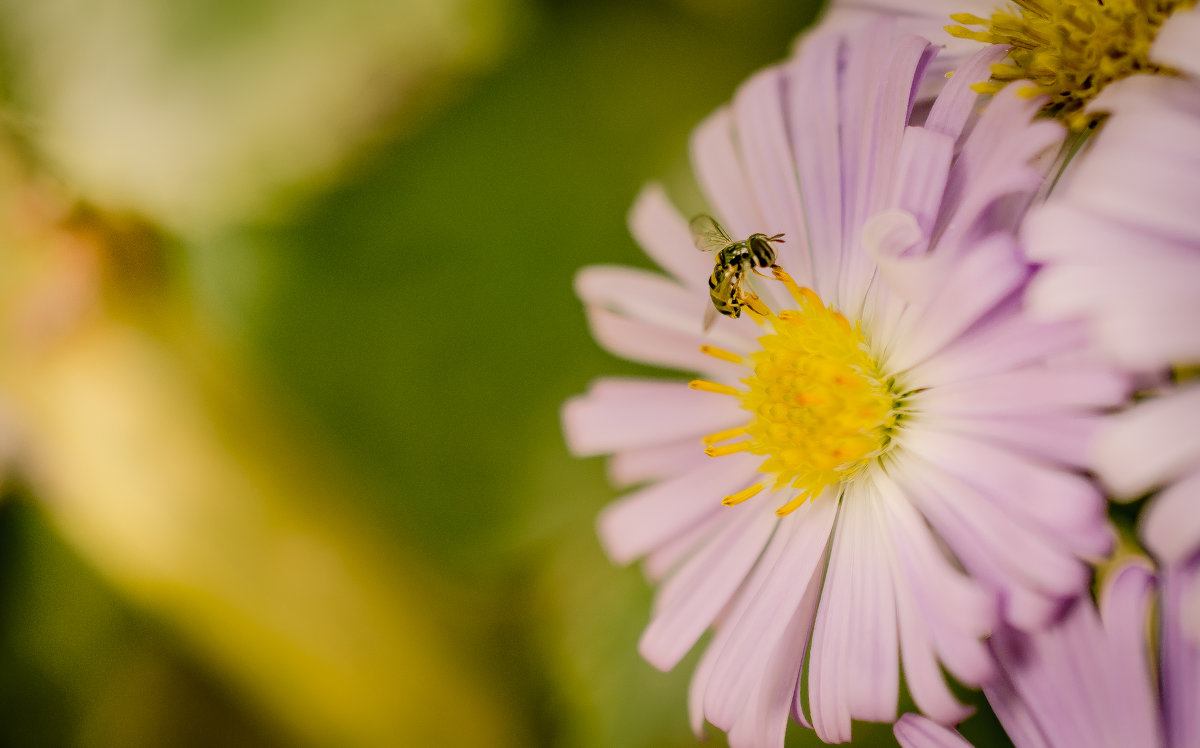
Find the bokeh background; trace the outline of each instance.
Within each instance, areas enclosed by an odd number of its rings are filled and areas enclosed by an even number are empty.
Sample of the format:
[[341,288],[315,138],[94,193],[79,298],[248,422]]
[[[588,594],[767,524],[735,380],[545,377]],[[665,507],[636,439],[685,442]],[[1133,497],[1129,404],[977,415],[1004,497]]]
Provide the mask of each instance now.
[[[686,208],[702,207],[686,162],[688,131],[754,70],[780,58],[820,9],[816,0],[623,0],[589,4],[536,0],[39,0],[0,0],[0,746],[690,746],[685,687],[696,657],[664,675],[638,659],[635,641],[649,614],[650,592],[637,568],[612,568],[593,537],[594,513],[613,497],[599,460],[570,459],[559,436],[558,406],[601,373],[655,374],[602,353],[591,341],[570,281],[580,265],[602,262],[648,265],[623,226],[627,209],[643,182],[663,180]],[[862,744],[894,744],[887,729],[860,726]],[[793,729],[788,745],[810,745],[811,737]]]

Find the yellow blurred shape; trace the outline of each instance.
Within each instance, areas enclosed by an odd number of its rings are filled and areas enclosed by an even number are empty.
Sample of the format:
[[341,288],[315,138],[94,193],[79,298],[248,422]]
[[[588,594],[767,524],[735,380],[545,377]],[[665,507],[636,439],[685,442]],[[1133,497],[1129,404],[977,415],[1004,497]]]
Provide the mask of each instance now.
[[[128,261],[137,223],[109,237],[96,226],[67,231],[50,223],[25,233],[21,251],[0,250],[0,258],[21,284],[4,284],[0,304],[5,326],[0,351],[0,398],[9,397],[15,414],[23,468],[37,498],[60,534],[125,596],[181,632],[198,657],[224,676],[242,696],[303,745],[356,746],[514,746],[525,742],[500,702],[506,696],[476,672],[442,627],[450,615],[433,570],[367,525],[353,481],[339,475],[296,428],[290,430],[228,346],[212,337],[161,289],[153,293],[153,263],[136,250],[138,270],[105,279],[115,257]],[[143,274],[134,288],[119,285]]]
[[440,100],[463,76],[491,64],[507,41],[517,0],[256,0],[216,2],[162,2],[158,0],[107,0],[99,5],[85,0],[0,0],[0,25],[13,43],[12,77],[17,109],[30,123],[25,135],[86,198],[111,210],[133,210],[193,236],[276,209],[282,190],[302,185],[336,168],[384,124],[406,123]]

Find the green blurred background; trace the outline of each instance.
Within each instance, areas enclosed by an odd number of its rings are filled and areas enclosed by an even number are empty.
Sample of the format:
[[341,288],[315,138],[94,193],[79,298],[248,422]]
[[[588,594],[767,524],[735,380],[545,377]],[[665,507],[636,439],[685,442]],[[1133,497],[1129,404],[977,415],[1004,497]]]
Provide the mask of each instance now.
[[[638,570],[612,568],[593,537],[593,515],[612,497],[599,460],[571,460],[559,437],[558,405],[600,374],[649,372],[604,354],[591,342],[570,282],[579,266],[602,261],[646,265],[623,223],[638,187],[657,178],[694,203],[686,157],[688,131],[754,70],[780,58],[818,10],[818,2],[708,0],[590,3],[518,1],[113,0],[100,7],[82,0],[0,1],[4,141],[0,279],[5,329],[0,368],[0,746],[690,746],[685,687],[696,658],[663,675],[638,659],[635,641],[649,614],[650,593]],[[860,741],[893,744],[888,729],[862,725]],[[814,742],[793,728],[789,745]]]

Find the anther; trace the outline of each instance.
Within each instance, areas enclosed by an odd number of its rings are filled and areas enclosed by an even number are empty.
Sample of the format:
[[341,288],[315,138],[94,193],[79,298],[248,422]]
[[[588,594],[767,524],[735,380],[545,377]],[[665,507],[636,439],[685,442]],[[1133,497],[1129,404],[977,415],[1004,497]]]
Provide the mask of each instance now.
[[702,439],[702,443],[706,445],[712,445],[746,434],[746,426],[742,426],[707,435]]
[[694,390],[709,392],[717,394],[730,395],[736,396],[741,394],[740,391],[733,387],[728,385],[698,379],[688,382],[688,387]]
[[737,354],[731,352],[714,346],[705,344],[700,347],[701,352],[717,359],[732,363],[741,363],[744,359]]
[[751,498],[759,493],[764,489],[762,483],[757,483],[740,491],[725,497],[721,502],[726,506],[733,506],[741,503]]
[[809,497],[807,492],[802,492],[787,503],[775,510],[775,515],[782,517],[787,515],[794,511],[808,501]]
[[710,457],[719,457],[728,455],[747,450],[753,445],[750,439],[730,444],[708,447],[704,450],[706,455]]

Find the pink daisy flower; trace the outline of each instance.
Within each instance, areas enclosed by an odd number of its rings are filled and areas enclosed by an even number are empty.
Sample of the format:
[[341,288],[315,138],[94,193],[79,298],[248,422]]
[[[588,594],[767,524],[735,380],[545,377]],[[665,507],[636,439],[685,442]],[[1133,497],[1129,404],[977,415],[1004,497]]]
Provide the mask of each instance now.
[[[1183,633],[1179,614],[1181,589],[1192,586],[1199,570],[1195,565],[1173,569],[1163,575],[1157,659],[1152,669],[1147,629],[1156,583],[1152,575],[1138,563],[1127,563],[1114,573],[1101,596],[1100,609],[1087,597],[1081,598],[1055,627],[1030,635],[1001,627],[991,640],[1001,675],[983,689],[1016,748],[1132,748],[1186,748],[1200,744],[1200,647]],[[915,714],[905,714],[893,728],[902,748],[962,748],[971,746],[959,734]]]
[[1011,89],[993,99],[980,116],[972,86],[1004,50],[985,50],[965,63],[931,107],[914,116],[914,96],[934,51],[927,41],[874,23],[855,32],[811,34],[793,60],[755,75],[693,135],[693,164],[710,203],[733,237],[779,234],[776,280],[746,274],[747,310],[703,330],[714,257],[696,251],[687,223],[654,186],[632,208],[631,231],[670,276],[621,267],[587,267],[576,280],[594,336],[609,350],[634,360],[701,373],[694,382],[604,378],[563,407],[566,441],[578,455],[611,454],[612,481],[635,489],[602,512],[598,528],[605,549],[617,563],[643,558],[650,578],[663,582],[639,650],[657,668],[672,668],[711,625],[717,629],[692,681],[689,704],[697,733],[707,720],[728,732],[733,746],[781,746],[789,713],[831,743],[850,739],[852,719],[894,721],[901,666],[915,704],[935,720],[951,724],[967,714],[944,683],[940,665],[966,684],[984,683],[993,668],[982,638],[1000,615],[1023,629],[1042,626],[1089,581],[1086,559],[1107,553],[1111,540],[1099,491],[1078,473],[1098,411],[1126,398],[1126,379],[1080,355],[1082,329],[1074,323],[1039,324],[1023,316],[1019,300],[1030,274],[1012,230],[1044,176],[1032,161],[1059,146],[1063,128],[1032,116],[1042,102]]
[[[1135,76],[1113,84],[1096,101],[1095,108],[1112,113],[1085,153],[1077,158],[1045,206],[1029,216],[1024,233],[1031,256],[1046,263],[1028,296],[1033,309],[1047,317],[1086,319],[1098,347],[1115,362],[1134,371],[1160,373],[1172,366],[1200,364],[1200,154],[1200,11],[1179,11],[1163,25],[1151,54],[1155,61],[1181,72],[1179,77]],[[1193,379],[1177,386],[1160,388],[1158,395],[1111,419],[1100,434],[1094,454],[1094,468],[1117,498],[1131,499],[1160,488],[1140,527],[1147,546],[1164,564],[1179,565],[1200,554],[1200,396],[1200,382]],[[1189,594],[1190,629],[1200,638],[1200,585]]]

